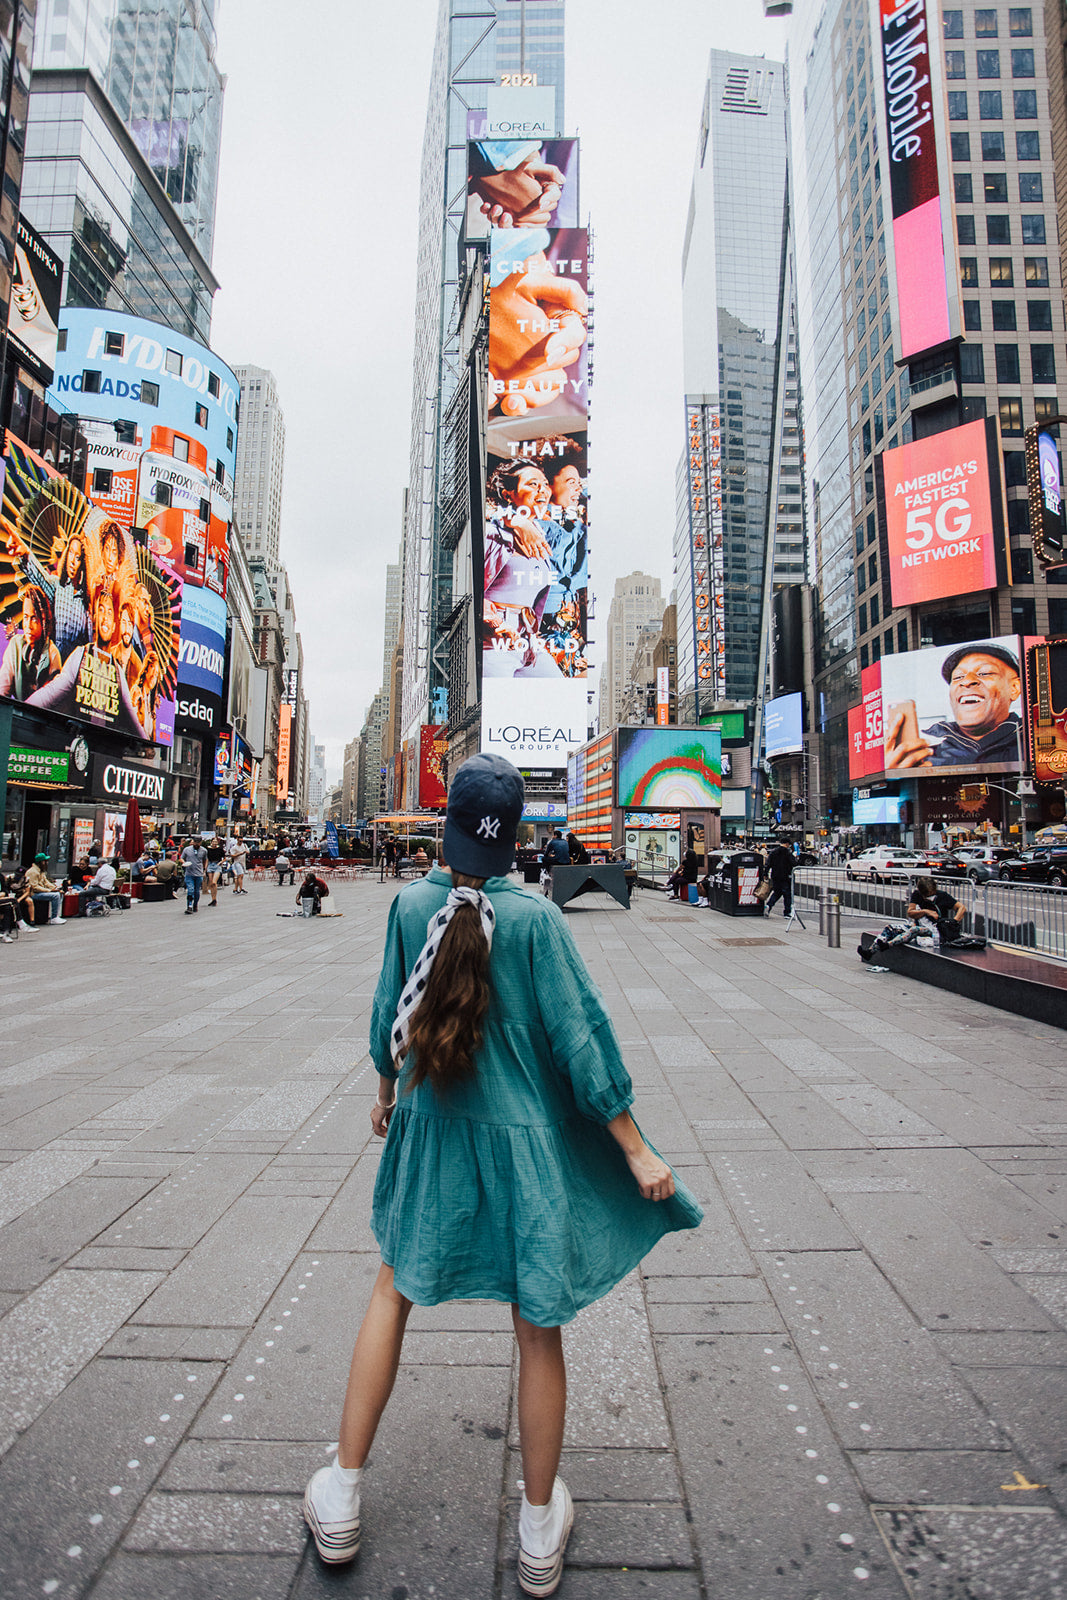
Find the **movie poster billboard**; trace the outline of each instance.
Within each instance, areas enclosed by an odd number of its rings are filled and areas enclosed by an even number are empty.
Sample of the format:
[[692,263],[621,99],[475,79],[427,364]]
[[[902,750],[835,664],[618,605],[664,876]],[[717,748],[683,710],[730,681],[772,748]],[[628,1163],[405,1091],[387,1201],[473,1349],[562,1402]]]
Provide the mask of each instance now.
[[890,202],[900,358],[909,358],[942,345],[959,334],[959,282],[952,226],[952,206],[945,121],[944,88],[937,5],[931,0],[871,0],[872,34],[882,69],[874,71],[881,135],[890,185]]
[[876,461],[888,543],[890,583],[894,608],[1010,585],[1011,575],[1007,546],[997,418],[990,416],[884,452]]
[[48,398],[61,410],[77,412],[89,442],[86,491],[92,502],[127,528],[146,528],[150,550],[187,585],[204,585],[225,596],[236,459],[239,382],[230,368],[203,345],[160,325],[117,312],[65,307],[59,317],[65,337]]
[[885,771],[887,775],[935,773],[950,767],[957,772],[1016,772],[1020,766],[1022,687],[1019,637],[1010,635],[949,646],[939,646],[883,657],[880,665]]
[[143,741],[169,745],[173,742],[178,655],[181,623],[181,584],[147,549],[26,446],[8,434],[0,530],[0,618],[7,632],[0,674],[0,693],[33,706],[120,732]]
[[588,541],[588,494],[587,231],[523,226],[491,230],[489,252],[489,300],[487,487],[483,552],[482,747],[517,762],[564,767],[568,749],[584,742],[587,733]]
[[617,729],[617,785],[616,804],[621,807],[648,810],[695,810],[721,808],[721,735],[715,730],[685,728],[621,728]]
[[52,381],[56,359],[62,288],[63,263],[20,213],[17,223],[8,323],[9,345],[21,368],[44,386]]
[[443,725],[422,725],[420,729],[419,755],[418,803],[420,810],[443,809],[448,801],[443,772],[443,761],[448,748]]

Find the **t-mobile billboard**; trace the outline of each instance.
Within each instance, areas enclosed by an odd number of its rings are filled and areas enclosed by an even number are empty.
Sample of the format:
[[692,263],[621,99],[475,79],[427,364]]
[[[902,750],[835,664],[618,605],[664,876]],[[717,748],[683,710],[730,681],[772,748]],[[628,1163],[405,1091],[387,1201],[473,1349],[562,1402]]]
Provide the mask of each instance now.
[[907,444],[878,457],[879,489],[883,489],[893,607],[902,607],[989,589],[1011,582],[1005,531],[997,419],[985,418]]

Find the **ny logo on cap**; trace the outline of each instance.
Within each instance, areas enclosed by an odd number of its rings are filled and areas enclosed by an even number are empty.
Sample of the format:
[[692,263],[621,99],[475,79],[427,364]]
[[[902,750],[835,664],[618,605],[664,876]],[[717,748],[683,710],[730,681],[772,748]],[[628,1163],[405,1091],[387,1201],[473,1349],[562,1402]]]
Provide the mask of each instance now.
[[483,836],[487,839],[497,839],[500,822],[499,818],[493,819],[488,816],[482,818],[476,833]]

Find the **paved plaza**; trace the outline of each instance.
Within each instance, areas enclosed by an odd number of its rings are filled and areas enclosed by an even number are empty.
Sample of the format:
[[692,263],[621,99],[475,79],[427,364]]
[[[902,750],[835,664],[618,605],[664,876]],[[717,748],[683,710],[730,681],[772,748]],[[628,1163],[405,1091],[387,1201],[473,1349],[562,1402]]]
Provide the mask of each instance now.
[[[703,1227],[662,1241],[637,1272],[567,1329],[571,1397],[563,1471],[578,1503],[563,1600],[1056,1600],[1067,1596],[1067,1034],[863,968],[854,951],[859,922],[845,923],[840,951],[781,919],[736,921],[640,891],[629,914],[598,895],[574,903],[566,918],[608,1001],[637,1090],[636,1118],[705,1205]],[[125,1600],[491,1599],[516,1593],[515,1355],[507,1308],[481,1301],[414,1310],[397,1388],[364,1479],[364,1548],[354,1567],[330,1573],[309,1550],[299,1504],[307,1474],[329,1458],[353,1338],[378,1262],[367,1220],[380,1145],[370,1135],[369,1015],[393,884],[339,884],[329,903],[343,919],[279,919],[294,893],[263,882],[194,918],[167,904],[39,932],[1,951],[0,1163],[0,1594]]]

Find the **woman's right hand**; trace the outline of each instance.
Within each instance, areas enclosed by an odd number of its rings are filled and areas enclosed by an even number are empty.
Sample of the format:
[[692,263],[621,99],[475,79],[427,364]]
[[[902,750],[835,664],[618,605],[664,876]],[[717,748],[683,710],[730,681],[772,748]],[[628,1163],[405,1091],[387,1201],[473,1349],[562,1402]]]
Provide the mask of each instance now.
[[675,1192],[674,1176],[669,1166],[645,1144],[640,1149],[626,1153],[626,1160],[643,1197],[655,1201],[664,1200],[671,1197]]

